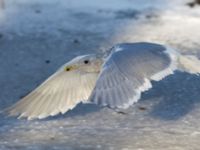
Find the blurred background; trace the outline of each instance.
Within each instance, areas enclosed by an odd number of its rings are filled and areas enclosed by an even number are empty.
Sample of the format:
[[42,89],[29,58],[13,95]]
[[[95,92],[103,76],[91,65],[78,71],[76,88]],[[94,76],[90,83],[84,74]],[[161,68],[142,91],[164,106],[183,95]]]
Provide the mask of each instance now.
[[[106,51],[115,44],[125,42],[149,41],[169,45],[185,54],[193,54],[200,58],[200,0],[189,0],[0,0],[0,110],[11,105],[32,90],[54,72],[63,64],[78,55],[90,53],[97,53]],[[160,83],[155,83],[155,88],[144,94],[142,100],[131,109],[131,115],[125,116],[116,114],[111,110],[106,108],[102,109],[95,106],[85,106],[81,105],[76,109],[63,117],[54,118],[49,120],[28,122],[24,120],[17,120],[14,118],[6,118],[4,115],[0,116],[0,149],[88,149],[132,149],[150,149],[154,150],[159,149],[199,149],[200,128],[199,124],[200,118],[199,111],[200,81],[197,77],[186,74],[177,73],[174,77],[170,77]]]

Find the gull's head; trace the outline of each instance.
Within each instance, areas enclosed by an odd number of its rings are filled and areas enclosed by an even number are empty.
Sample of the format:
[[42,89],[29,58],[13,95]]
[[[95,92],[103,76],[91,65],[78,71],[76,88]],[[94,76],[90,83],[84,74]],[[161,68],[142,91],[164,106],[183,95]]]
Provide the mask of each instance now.
[[103,63],[103,59],[100,55],[90,54],[91,55],[86,55],[78,56],[73,59],[64,65],[64,71],[69,72],[78,70],[81,71],[91,73],[95,72],[93,73],[99,72]]

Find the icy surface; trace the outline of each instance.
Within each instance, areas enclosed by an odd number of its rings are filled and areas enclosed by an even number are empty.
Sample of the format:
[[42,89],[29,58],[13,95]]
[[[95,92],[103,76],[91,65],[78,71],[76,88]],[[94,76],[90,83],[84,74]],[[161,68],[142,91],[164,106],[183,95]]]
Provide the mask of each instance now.
[[[1,87],[0,94],[0,110],[11,105],[32,90],[52,73],[61,65],[75,56],[82,54],[104,51],[109,48],[114,44],[124,42],[149,41],[163,43],[172,46],[177,49],[182,53],[200,56],[200,6],[196,5],[192,7],[186,4],[192,1],[182,0],[98,0],[100,1],[90,0],[5,0],[4,4],[0,2],[0,83]],[[65,114],[43,120],[29,121],[6,117],[5,115],[0,115],[0,150],[16,150],[14,149],[27,150],[51,149],[60,150],[92,150],[96,149],[115,150],[159,150],[163,149],[168,150],[199,150],[200,130],[200,77],[184,73],[177,72],[160,82],[153,82],[153,88],[143,94],[141,100],[135,105],[126,111],[128,114],[121,114],[107,108],[100,108],[94,105],[84,105],[80,104],[76,109]]]

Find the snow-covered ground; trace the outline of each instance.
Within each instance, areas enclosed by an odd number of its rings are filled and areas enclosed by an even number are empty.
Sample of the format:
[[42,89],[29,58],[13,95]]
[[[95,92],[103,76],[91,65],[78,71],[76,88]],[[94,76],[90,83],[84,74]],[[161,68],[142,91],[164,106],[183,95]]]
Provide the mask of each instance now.
[[[191,7],[186,5],[191,0],[88,0],[5,0],[4,6],[0,6],[0,106],[1,110],[17,101],[21,97],[33,89],[57,69],[61,65],[75,56],[88,53],[95,53],[106,50],[116,43],[142,41],[149,41],[163,43],[172,46],[177,49],[182,53],[193,54],[200,58],[200,6]],[[95,149],[116,150],[120,149],[125,150],[199,150],[200,130],[200,78],[194,75],[178,72],[159,82],[153,82],[154,88],[143,94],[141,100],[135,105],[128,110],[128,114],[120,114],[108,108],[100,108],[92,104],[85,105],[81,104],[74,110],[67,113],[67,114],[42,120],[29,121],[6,117],[5,115],[0,115],[0,150],[13,150],[17,149],[24,150],[52,149],[59,150],[91,150]]]

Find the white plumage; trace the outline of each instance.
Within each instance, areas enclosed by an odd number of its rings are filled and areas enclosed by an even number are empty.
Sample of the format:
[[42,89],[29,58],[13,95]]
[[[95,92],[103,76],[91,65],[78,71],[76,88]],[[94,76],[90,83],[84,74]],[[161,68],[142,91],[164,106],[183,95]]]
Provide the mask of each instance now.
[[191,73],[200,74],[200,61],[193,56],[183,56],[176,51],[168,47],[162,45],[151,43],[144,43],[129,43],[119,44],[113,47],[110,53],[106,59],[102,56],[94,55],[86,55],[77,57],[61,67],[58,71],[32,92],[12,106],[5,110],[12,116],[19,116],[19,118],[25,117],[29,119],[34,119],[36,118],[41,119],[49,116],[53,116],[59,113],[63,114],[69,110],[74,108],[79,102],[92,102],[103,106],[107,106],[111,108],[127,108],[134,103],[138,101],[142,93],[152,87],[151,80],[159,81],[176,70],[185,71]]

